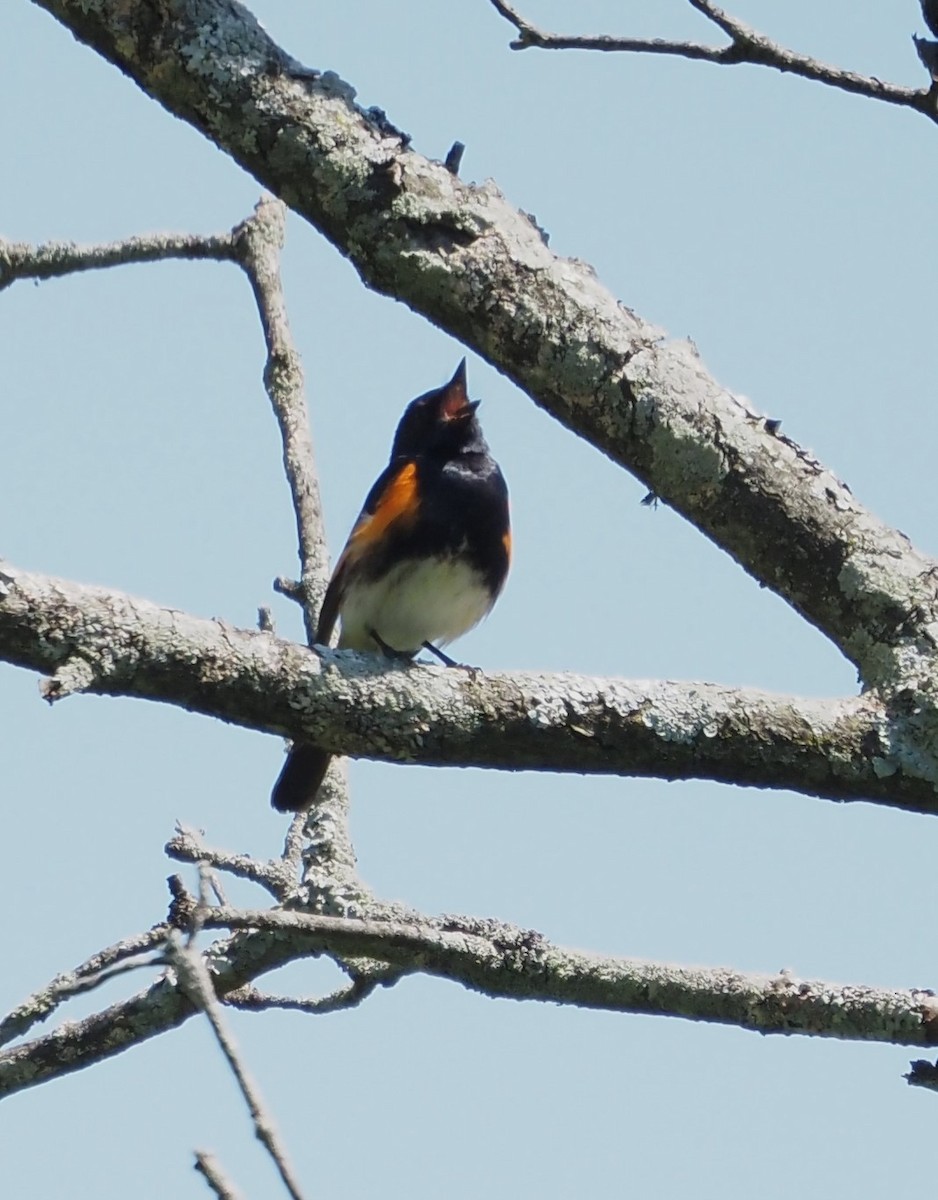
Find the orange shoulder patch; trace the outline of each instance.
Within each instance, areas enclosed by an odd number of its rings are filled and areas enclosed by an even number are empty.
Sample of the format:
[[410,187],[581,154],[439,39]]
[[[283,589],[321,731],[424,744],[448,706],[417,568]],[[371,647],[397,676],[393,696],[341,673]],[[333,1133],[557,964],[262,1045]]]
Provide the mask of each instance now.
[[419,506],[417,464],[411,461],[407,463],[387,485],[378,498],[373,512],[363,514],[349,538],[349,546],[359,550],[379,540],[391,524],[399,520],[411,521],[416,518]]
[[510,563],[512,551],[512,538],[510,529],[505,531],[502,537],[502,542],[507,558]]

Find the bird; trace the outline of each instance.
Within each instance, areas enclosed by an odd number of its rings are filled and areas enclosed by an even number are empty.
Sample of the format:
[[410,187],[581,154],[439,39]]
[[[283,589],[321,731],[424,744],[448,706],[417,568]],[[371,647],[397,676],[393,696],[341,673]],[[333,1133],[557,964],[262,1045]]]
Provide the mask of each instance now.
[[[512,553],[508,490],[499,466],[490,453],[477,416],[479,402],[468,399],[465,358],[449,382],[410,401],[397,425],[388,464],[369,492],[331,576],[319,613],[315,644],[328,647],[337,622],[341,622],[338,649],[375,652],[408,661],[425,648],[449,666],[458,666],[441,648],[464,634],[488,615],[504,586]],[[294,742],[272,790],[271,803],[280,812],[304,811],[314,801],[332,755],[308,741]]]

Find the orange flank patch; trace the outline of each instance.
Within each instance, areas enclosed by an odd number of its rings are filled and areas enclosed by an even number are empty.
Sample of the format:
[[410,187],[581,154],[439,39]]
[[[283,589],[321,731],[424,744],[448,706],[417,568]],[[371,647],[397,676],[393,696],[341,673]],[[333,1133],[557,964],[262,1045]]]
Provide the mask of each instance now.
[[408,462],[388,485],[378,500],[374,512],[363,515],[349,538],[349,550],[359,551],[381,539],[386,530],[397,520],[413,521],[416,517],[419,505],[417,470],[416,462]]
[[502,542],[506,555],[510,562],[512,550],[512,539],[510,530],[506,530],[502,538]]

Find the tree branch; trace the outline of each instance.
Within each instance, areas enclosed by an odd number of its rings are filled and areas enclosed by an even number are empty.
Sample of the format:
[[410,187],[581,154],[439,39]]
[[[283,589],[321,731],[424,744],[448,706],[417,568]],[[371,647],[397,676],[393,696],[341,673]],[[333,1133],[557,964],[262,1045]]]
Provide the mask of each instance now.
[[372,973],[365,976],[355,976],[350,984],[325,996],[317,997],[300,997],[268,993],[248,985],[228,994],[225,999],[226,1005],[248,1011],[262,1011],[272,1009],[300,1012],[313,1015],[324,1015],[357,1007],[380,986],[389,987],[401,979],[401,971],[386,968],[382,975]]
[[[786,971],[774,976],[744,974],[725,968],[695,968],[594,955],[557,947],[537,933],[491,921],[460,917],[414,921],[353,920],[281,911],[250,911],[218,907],[206,911],[203,927],[246,931],[210,948],[205,957],[216,993],[222,997],[259,975],[298,958],[323,955],[381,960],[403,973],[419,972],[455,982],[491,997],[534,1000],[601,1010],[675,1017],[734,1026],[762,1033],[794,1034],[927,1047],[938,1045],[938,1003],[930,990],[897,990],[799,980]],[[197,1011],[191,1000],[165,978],[145,991],[87,1019],[61,1027],[44,1037],[0,1053],[0,1097],[88,1066],[182,1023]]]
[[202,958],[191,943],[186,944],[177,930],[171,930],[166,945],[167,957],[177,977],[179,987],[194,1005],[205,1013],[221,1050],[235,1078],[249,1111],[256,1136],[268,1153],[276,1168],[291,1200],[304,1200],[273,1119],[267,1110],[258,1087],[243,1062],[233,1036],[227,1027],[209,975]]
[[[922,675],[933,674],[938,608],[931,563],[860,505],[830,472],[708,375],[690,344],[664,342],[661,332],[615,301],[585,264],[553,256],[532,219],[508,204],[493,185],[471,186],[408,148],[409,140],[375,112],[354,105],[354,90],[333,74],[305,69],[276,45],[244,8],[217,0],[179,0],[170,11],[155,0],[129,6],[114,0],[36,0],[174,113],[202,131],[335,243],[352,261],[368,286],[402,300],[488,358],[559,420],[612,456],[832,639],[858,667],[866,687],[915,687]],[[927,718],[938,729],[938,713]]]
[[7,289],[14,281],[27,279],[46,280],[84,271],[101,269],[122,265],[146,263],[172,259],[235,261],[235,248],[231,233],[219,235],[163,234],[157,233],[128,238],[114,243],[84,246],[69,242],[52,242],[36,246],[11,242],[0,236],[0,290]]
[[286,207],[269,197],[260,200],[253,215],[233,231],[234,256],[249,278],[256,301],[268,351],[264,382],[279,426],[283,447],[283,462],[295,509],[301,570],[300,593],[308,644],[314,643],[319,610],[329,574],[321,501],[304,388],[302,365],[290,331],[280,275],[280,253],[284,239]]
[[681,779],[701,778],[766,787],[786,788],[833,799],[867,799],[923,812],[938,812],[938,803],[918,704],[908,700],[887,707],[873,696],[820,702],[704,683],[639,682],[529,673],[472,673],[429,666],[390,665],[384,657],[329,651],[325,666],[318,655],[264,633],[201,619],[122,594],[19,571],[4,563],[0,593],[0,659],[51,675],[77,657],[94,668],[88,692],[158,700],[261,731],[306,736],[336,753],[434,765],[464,765]]
[[202,1175],[218,1200],[242,1200],[241,1194],[235,1188],[226,1177],[224,1172],[214,1155],[204,1151],[196,1151],[194,1169]]
[[565,35],[542,30],[523,17],[513,6],[501,0],[489,0],[496,11],[514,26],[519,36],[509,44],[514,51],[528,48],[650,54],[675,56],[722,65],[758,65],[795,75],[854,94],[913,109],[936,121],[938,117],[938,105],[932,89],[912,89],[842,69],[784,47],[706,0],[689,0],[690,4],[724,32],[731,39],[727,45],[715,47],[693,42],[661,39],[621,38],[608,35]]
[[0,1021],[0,1047],[26,1034],[33,1025],[45,1020],[63,1003],[75,996],[93,989],[122,971],[157,965],[141,956],[162,950],[170,927],[167,923],[162,923],[145,932],[123,940],[99,952],[72,971],[61,974],[44,987],[31,995]]
[[262,886],[279,902],[284,903],[296,898],[298,889],[296,869],[282,859],[262,861],[245,854],[230,853],[206,846],[198,832],[177,824],[176,832],[164,848],[166,855],[177,861],[195,865],[206,864]]

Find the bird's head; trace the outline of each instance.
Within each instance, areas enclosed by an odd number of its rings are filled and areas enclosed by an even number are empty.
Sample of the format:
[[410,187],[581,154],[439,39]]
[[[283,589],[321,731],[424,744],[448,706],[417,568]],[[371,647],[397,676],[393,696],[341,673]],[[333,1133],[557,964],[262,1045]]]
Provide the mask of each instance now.
[[480,402],[468,400],[465,359],[462,359],[449,383],[415,398],[407,407],[398,425],[392,448],[392,457],[436,456],[451,457],[461,453],[485,452],[487,448],[476,414]]

